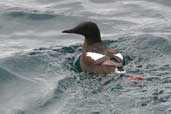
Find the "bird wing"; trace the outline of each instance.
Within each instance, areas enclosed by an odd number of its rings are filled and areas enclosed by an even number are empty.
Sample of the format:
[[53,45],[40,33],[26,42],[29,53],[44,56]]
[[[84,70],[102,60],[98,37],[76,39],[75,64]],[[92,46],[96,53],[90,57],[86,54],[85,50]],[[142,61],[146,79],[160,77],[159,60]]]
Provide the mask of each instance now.
[[122,63],[118,63],[111,60],[107,60],[103,62],[102,61],[101,65],[110,67],[114,67],[118,68],[119,67],[123,67]]
[[119,53],[119,51],[115,48],[108,48],[106,52],[107,57],[108,56],[116,62],[118,63],[122,63],[123,59],[123,57],[121,53]]
[[107,55],[110,55],[108,56],[119,53],[118,49],[114,48],[108,48],[106,49]]
[[91,63],[98,65],[106,66],[111,67],[123,67],[122,63],[119,63],[112,60],[111,59],[109,56],[97,53],[93,52],[87,52],[85,58],[86,63],[89,64],[93,64]]

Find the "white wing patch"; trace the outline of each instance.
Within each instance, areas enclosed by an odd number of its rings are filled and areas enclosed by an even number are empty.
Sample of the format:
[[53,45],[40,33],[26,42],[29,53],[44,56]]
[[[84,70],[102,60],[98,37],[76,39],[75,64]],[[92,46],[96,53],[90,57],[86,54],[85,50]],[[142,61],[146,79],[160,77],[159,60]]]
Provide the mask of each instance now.
[[[86,56],[92,57],[91,58],[96,61],[97,60],[104,57],[105,55],[93,52],[88,52],[87,51]],[[123,60],[123,57],[121,53],[116,53],[118,54],[113,54],[118,57],[122,60]]]
[[122,60],[123,60],[123,57],[121,53],[116,53],[118,54],[113,54],[118,57]]
[[105,55],[93,52],[88,52],[87,51],[86,56],[92,57],[91,58],[96,61],[97,60],[104,57]]

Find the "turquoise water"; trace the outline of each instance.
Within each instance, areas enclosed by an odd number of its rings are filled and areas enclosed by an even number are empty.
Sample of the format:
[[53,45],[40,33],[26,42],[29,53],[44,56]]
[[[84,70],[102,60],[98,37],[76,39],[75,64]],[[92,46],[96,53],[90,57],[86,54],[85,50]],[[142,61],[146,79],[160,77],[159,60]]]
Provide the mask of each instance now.
[[[170,114],[171,112],[171,50],[171,42],[170,38],[171,34],[171,2],[168,0],[107,0],[57,0],[0,0],[0,56],[0,114],[124,114],[128,113],[133,114]],[[127,59],[125,68],[128,74],[139,74],[143,75],[145,79],[141,81],[129,81],[126,76],[104,76],[100,77],[90,73],[79,72],[73,66],[73,62],[76,56],[80,55],[83,40],[82,36],[61,34],[61,31],[74,26],[83,21],[94,21],[99,25],[104,43],[109,46],[118,48],[124,55]]]

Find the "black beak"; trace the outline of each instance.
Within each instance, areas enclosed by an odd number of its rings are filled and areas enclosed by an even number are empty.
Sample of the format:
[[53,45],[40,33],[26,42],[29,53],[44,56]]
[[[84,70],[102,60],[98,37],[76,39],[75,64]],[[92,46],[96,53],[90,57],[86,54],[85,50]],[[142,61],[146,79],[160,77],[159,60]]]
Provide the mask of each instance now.
[[62,33],[74,33],[76,32],[72,29],[70,29],[62,31]]

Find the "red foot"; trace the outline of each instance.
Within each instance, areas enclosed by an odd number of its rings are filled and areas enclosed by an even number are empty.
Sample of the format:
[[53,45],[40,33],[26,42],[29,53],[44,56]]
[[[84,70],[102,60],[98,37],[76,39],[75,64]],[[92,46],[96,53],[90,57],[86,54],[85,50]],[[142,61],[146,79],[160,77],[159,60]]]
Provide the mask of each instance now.
[[134,75],[136,76],[131,75],[129,77],[128,75],[128,80],[144,80],[144,77],[141,75]]

